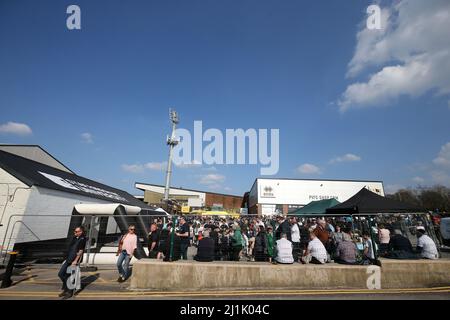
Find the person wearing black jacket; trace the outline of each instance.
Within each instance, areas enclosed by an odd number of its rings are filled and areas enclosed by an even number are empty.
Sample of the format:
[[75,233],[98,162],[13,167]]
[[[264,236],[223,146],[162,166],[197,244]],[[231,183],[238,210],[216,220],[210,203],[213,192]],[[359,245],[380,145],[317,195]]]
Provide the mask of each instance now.
[[150,232],[148,236],[148,242],[149,258],[153,259],[157,258],[159,241],[161,231],[158,228],[156,223],[153,223],[150,227]]
[[214,260],[216,260],[220,261],[221,259],[221,255],[219,238],[219,234],[220,230],[218,226],[214,226],[213,230],[210,232],[210,236],[214,241],[214,245],[215,251],[214,256],[215,254]]
[[388,247],[388,252],[384,257],[394,259],[416,259],[418,258],[414,251],[411,243],[409,239],[402,235],[401,230],[395,229],[394,231],[394,235],[391,236]]
[[266,261],[267,259],[268,250],[267,237],[264,226],[260,225],[258,234],[256,235],[255,242],[254,255],[255,253],[255,261]]
[[280,240],[281,238],[281,234],[284,233],[286,234],[287,238],[290,242],[292,242],[291,233],[291,227],[289,223],[285,218],[284,216],[278,216],[277,219],[279,225],[275,232],[275,240]]
[[160,259],[164,254],[164,257],[169,254],[170,246],[169,247],[170,241],[170,232],[172,225],[173,224],[169,223],[166,228],[162,229],[159,235],[159,241],[157,259]]
[[74,267],[78,265],[82,262],[83,254],[85,249],[86,243],[86,239],[84,235],[84,227],[80,226],[74,229],[74,236],[69,245],[66,255],[65,260],[57,276],[62,280],[62,292],[58,295],[61,297],[69,298],[73,295],[73,291],[67,287],[67,281],[70,276],[67,272],[67,270],[70,266]]
[[214,261],[215,255],[215,245],[214,241],[211,237],[210,239],[210,234],[209,230],[204,230],[202,234],[203,234],[203,238],[199,241],[198,246],[197,254],[198,255],[194,256],[194,260],[201,262],[210,262]]

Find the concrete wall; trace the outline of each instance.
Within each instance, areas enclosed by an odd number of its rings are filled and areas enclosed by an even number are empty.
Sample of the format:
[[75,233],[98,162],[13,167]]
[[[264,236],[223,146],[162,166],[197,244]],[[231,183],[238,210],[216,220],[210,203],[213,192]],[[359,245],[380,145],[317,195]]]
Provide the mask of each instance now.
[[414,288],[429,287],[450,286],[450,260],[446,260],[442,259],[438,260],[396,260],[382,259],[382,277],[381,279],[382,287],[387,289],[394,288]]
[[130,289],[171,290],[226,289],[368,289],[368,280],[374,272],[381,275],[381,288],[411,288],[441,286],[450,285],[450,260],[428,261],[423,260],[413,261],[383,261],[382,267],[374,266],[349,266],[333,264],[319,265],[274,265],[266,263],[249,263],[221,262],[203,263],[192,261],[179,261],[171,263],[153,260],[143,259],[134,264]]

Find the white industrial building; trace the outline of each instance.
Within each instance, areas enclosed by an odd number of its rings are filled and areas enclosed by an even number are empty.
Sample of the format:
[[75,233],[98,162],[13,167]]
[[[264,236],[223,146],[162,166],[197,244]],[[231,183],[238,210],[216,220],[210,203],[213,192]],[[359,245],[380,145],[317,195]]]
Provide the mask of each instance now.
[[249,214],[269,215],[278,214],[288,214],[289,212],[302,207],[313,201],[334,198],[340,202],[344,202],[362,189],[366,188],[384,197],[384,190],[382,181],[333,180],[294,179],[281,179],[259,178],[255,180],[248,196],[248,209]]
[[[0,254],[19,248],[23,254],[39,249],[50,254],[51,251],[56,251],[56,255],[60,255],[66,249],[67,241],[72,236],[71,229],[82,222],[82,215],[91,214],[117,214],[112,219],[107,218],[96,227],[91,236],[99,245],[93,243],[92,251],[100,250],[100,246],[108,234],[112,235],[121,233],[117,219],[119,214],[150,214],[154,212],[147,205],[126,192],[77,175],[40,147],[33,145],[0,145]],[[83,212],[77,211],[80,205],[94,205],[88,207],[88,211],[83,206]],[[123,211],[116,213],[116,208]],[[121,217],[123,223],[127,222]]]

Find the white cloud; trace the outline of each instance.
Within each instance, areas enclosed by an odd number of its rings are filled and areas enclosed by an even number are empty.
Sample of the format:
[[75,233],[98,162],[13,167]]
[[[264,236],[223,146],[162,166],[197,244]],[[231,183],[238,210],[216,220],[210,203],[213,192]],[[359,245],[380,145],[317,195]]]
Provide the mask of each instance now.
[[201,167],[202,165],[202,163],[196,160],[192,161],[194,162],[185,163],[175,164],[176,167],[182,169],[187,169]]
[[123,170],[127,172],[136,173],[142,173],[144,170],[144,166],[140,164],[134,164],[130,165],[126,164],[123,164],[122,167]]
[[343,156],[337,157],[330,160],[330,163],[343,162],[351,162],[360,161],[362,157],[349,153]]
[[161,171],[165,170],[167,166],[167,162],[149,162],[144,165],[145,168],[151,170]]
[[450,142],[449,142],[442,146],[440,151],[438,157],[433,160],[433,163],[438,166],[443,167],[449,167],[450,169]]
[[446,0],[402,0],[382,10],[382,22],[383,30],[368,30],[364,24],[361,31],[357,35],[357,43],[354,55],[348,66],[347,76],[353,77],[373,66],[378,69],[367,81],[353,83],[349,85],[338,102],[341,112],[354,108],[386,105],[403,95],[414,98],[433,91],[436,95],[446,95],[450,93],[450,41],[448,41],[448,30],[450,30],[450,2]]
[[12,122],[8,122],[8,123],[0,125],[0,133],[12,134],[24,136],[33,134],[31,129],[27,124]]
[[218,174],[206,174],[208,175],[204,175],[200,176],[200,180],[199,183],[204,185],[215,186],[219,185],[219,184],[224,182],[226,178],[225,176]]
[[442,170],[435,170],[430,173],[432,178],[432,181],[436,184],[444,185],[446,186],[450,186],[450,173]]
[[320,168],[312,164],[306,163],[302,165],[301,165],[297,168],[297,172],[304,174],[320,174],[321,172]]
[[124,171],[132,173],[142,173],[147,170],[159,171],[163,171],[166,169],[167,163],[168,162],[149,162],[145,164],[124,164],[121,166]]
[[92,144],[94,143],[93,139],[93,135],[90,133],[85,132],[87,133],[82,133],[81,136],[83,142],[85,143]]
[[421,184],[425,182],[425,181],[426,180],[421,177],[415,177],[411,179],[413,180],[412,181],[418,184]]

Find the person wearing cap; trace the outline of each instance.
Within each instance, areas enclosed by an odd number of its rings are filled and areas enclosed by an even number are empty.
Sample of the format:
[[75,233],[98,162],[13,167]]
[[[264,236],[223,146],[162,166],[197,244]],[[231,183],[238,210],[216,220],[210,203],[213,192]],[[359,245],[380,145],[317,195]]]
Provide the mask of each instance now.
[[417,226],[417,235],[418,239],[417,244],[417,251],[420,255],[422,258],[427,259],[433,259],[431,260],[439,259],[439,255],[435,242],[426,234],[426,230],[423,226],[419,226],[418,228]]

